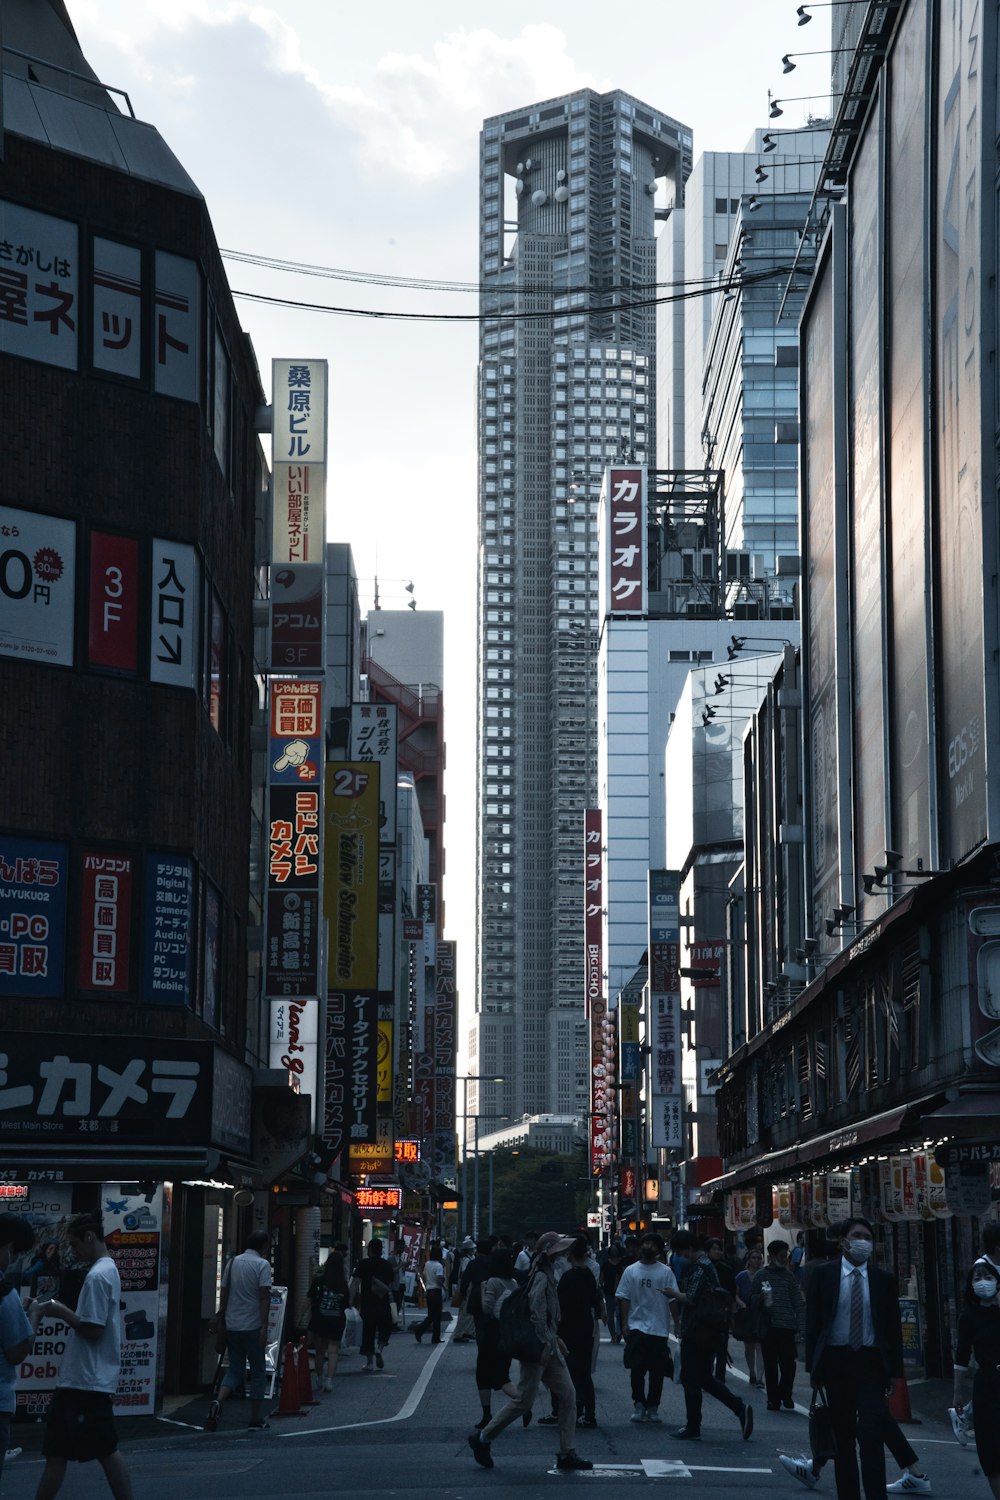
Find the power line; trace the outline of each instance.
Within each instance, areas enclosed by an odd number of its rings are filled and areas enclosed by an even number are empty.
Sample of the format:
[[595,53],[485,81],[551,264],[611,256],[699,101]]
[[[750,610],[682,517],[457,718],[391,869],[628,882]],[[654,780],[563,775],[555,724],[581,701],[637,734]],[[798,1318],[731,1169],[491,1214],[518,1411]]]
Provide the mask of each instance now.
[[[519,311],[507,310],[472,313],[450,313],[395,311],[383,309],[368,309],[283,298],[270,294],[233,290],[233,297],[264,304],[328,314],[391,321],[454,323],[493,323],[548,319],[571,316],[603,315],[643,309],[709,295],[718,292],[736,291],[792,274],[794,267],[786,265],[775,267],[727,282],[721,281],[695,285],[683,292],[609,305]],[[562,296],[564,290],[550,288],[548,292]]]

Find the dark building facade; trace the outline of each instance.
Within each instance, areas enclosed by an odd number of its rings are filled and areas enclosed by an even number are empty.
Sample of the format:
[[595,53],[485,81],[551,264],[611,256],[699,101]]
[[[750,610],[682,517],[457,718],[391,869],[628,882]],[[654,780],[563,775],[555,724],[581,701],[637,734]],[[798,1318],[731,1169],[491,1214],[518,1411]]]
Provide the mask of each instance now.
[[[786,667],[749,742],[758,759],[746,777],[753,837],[733,911],[746,902],[743,957],[731,995],[731,1053],[719,1074],[720,1142],[727,1170],[717,1181],[731,1229],[773,1221],[818,1232],[854,1211],[876,1219],[880,1253],[906,1299],[910,1368],[947,1372],[963,1284],[985,1224],[1000,1215],[1000,1032],[995,973],[1000,951],[1000,808],[996,767],[998,724],[995,142],[983,123],[996,117],[996,7],[911,0],[892,11],[870,6],[840,104],[822,180],[838,200],[824,216],[815,274],[801,324],[802,683]],[[789,737],[802,717],[802,776],[788,764]]]
[[6,753],[0,766],[0,996],[3,1008],[2,1173],[10,1182],[64,1184],[67,1208],[94,1207],[136,1185],[170,1184],[162,1201],[162,1252],[171,1259],[166,1384],[192,1382],[201,1359],[205,1205],[223,1201],[210,1186],[252,1182],[252,1089],[261,1031],[248,973],[247,934],[261,923],[251,880],[251,721],[259,698],[252,659],[255,547],[265,478],[255,419],[264,400],[250,344],[239,326],[204,200],[156,132],[100,86],[84,59],[62,4],[2,0],[3,124],[0,182],[0,699]]

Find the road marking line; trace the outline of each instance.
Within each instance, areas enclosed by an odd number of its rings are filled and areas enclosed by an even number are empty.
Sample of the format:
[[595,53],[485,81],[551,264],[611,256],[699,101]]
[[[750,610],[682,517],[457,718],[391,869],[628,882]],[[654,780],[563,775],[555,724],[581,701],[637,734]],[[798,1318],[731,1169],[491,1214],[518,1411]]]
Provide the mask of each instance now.
[[691,1478],[691,1470],[685,1462],[680,1460],[644,1459],[641,1464],[647,1478]]
[[394,1415],[386,1418],[327,1427],[276,1433],[277,1438],[290,1438],[359,1429],[390,1424],[406,1420],[415,1413],[425,1392],[436,1364],[443,1354],[451,1335],[454,1323],[443,1330],[441,1343],[431,1354],[400,1411]]

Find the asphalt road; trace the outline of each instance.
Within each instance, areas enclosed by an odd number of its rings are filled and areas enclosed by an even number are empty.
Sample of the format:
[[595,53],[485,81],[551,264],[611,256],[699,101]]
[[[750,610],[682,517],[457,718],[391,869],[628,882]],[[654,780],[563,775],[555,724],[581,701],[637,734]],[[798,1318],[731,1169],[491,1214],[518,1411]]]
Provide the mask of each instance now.
[[[363,1376],[358,1353],[344,1354],[332,1391],[304,1416],[273,1420],[269,1433],[248,1436],[241,1402],[229,1402],[218,1433],[201,1432],[202,1401],[171,1411],[171,1422],[145,1423],[142,1436],[125,1421],[119,1428],[138,1500],[276,1500],[334,1494],[472,1500],[488,1493],[511,1500],[553,1495],[553,1487],[582,1486],[610,1497],[675,1487],[715,1500],[729,1499],[736,1487],[783,1500],[806,1492],[779,1464],[777,1454],[807,1449],[805,1406],[795,1413],[766,1413],[761,1392],[751,1392],[756,1420],[753,1438],[744,1443],[734,1416],[706,1396],[701,1442],[680,1444],[670,1435],[684,1420],[680,1386],[665,1388],[661,1425],[632,1425],[629,1387],[619,1348],[603,1343],[596,1376],[599,1428],[577,1433],[577,1449],[596,1464],[593,1473],[569,1475],[554,1471],[557,1430],[536,1423],[549,1407],[543,1390],[530,1429],[515,1423],[493,1443],[494,1470],[479,1469],[466,1444],[479,1410],[474,1384],[475,1345],[418,1346],[411,1335],[399,1333],[387,1349],[385,1371]],[[942,1500],[988,1500],[988,1487],[977,1467],[974,1451],[955,1444],[943,1411],[906,1430]],[[25,1451],[5,1468],[3,1500],[32,1500],[41,1468],[37,1430],[14,1429]],[[86,1500],[109,1493],[98,1466],[72,1466],[62,1493],[69,1500]],[[832,1500],[836,1491],[828,1468],[815,1495]],[[739,1396],[749,1393],[737,1367],[728,1378]],[[801,1375],[795,1392],[799,1403],[809,1398]],[[889,1481],[899,1476],[889,1459]]]

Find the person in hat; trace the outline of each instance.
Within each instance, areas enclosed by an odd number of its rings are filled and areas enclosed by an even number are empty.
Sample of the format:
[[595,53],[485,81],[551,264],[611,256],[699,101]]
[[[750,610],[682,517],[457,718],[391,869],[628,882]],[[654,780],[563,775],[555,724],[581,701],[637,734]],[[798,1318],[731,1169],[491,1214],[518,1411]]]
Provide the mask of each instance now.
[[546,1385],[557,1402],[559,1418],[559,1446],[557,1454],[557,1468],[564,1471],[592,1470],[593,1464],[576,1453],[573,1445],[576,1425],[576,1393],[566,1362],[566,1346],[557,1334],[560,1312],[554,1264],[574,1243],[574,1237],[548,1231],[539,1236],[527,1285],[532,1324],[543,1349],[538,1362],[521,1361],[517,1394],[485,1427],[469,1436],[468,1442],[476,1462],[485,1468],[493,1468],[491,1445],[494,1438],[519,1418],[530,1417],[541,1381]]
[[467,1289],[465,1284],[466,1272],[476,1256],[477,1250],[476,1241],[468,1235],[462,1240],[453,1273],[452,1289],[452,1305],[459,1309],[453,1336],[453,1343],[464,1343],[473,1341],[475,1336],[475,1325],[473,1316],[467,1305]]

